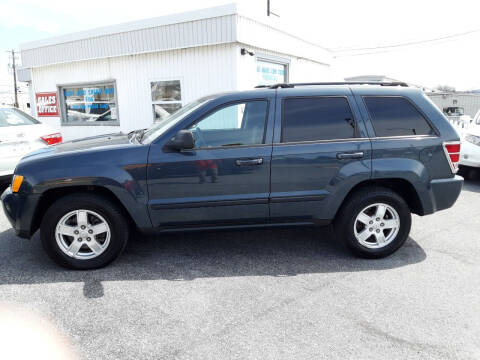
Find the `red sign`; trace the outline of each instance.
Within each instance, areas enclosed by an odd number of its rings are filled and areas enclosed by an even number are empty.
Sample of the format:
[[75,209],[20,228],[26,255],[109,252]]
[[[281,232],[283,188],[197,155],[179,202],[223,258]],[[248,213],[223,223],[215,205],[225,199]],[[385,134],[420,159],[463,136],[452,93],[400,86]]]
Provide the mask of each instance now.
[[37,116],[42,117],[59,116],[58,102],[57,93],[55,92],[46,92],[44,93],[36,93],[36,98]]

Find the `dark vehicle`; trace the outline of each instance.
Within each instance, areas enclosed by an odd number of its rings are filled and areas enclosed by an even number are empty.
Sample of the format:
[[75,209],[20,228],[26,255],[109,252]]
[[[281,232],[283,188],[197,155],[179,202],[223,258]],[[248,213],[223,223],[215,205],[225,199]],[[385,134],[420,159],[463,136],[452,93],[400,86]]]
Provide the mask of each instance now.
[[19,236],[29,238],[39,229],[43,246],[52,259],[61,265],[77,269],[90,269],[104,266],[116,258],[125,246],[133,228],[145,233],[185,229],[196,230],[208,228],[241,228],[270,225],[324,225],[333,221],[339,238],[357,255],[369,258],[380,258],[395,252],[407,239],[411,225],[411,214],[427,215],[452,206],[461,192],[463,179],[455,175],[459,159],[460,144],[458,135],[440,111],[420,90],[407,87],[402,83],[359,84],[355,83],[321,83],[317,84],[281,84],[254,90],[209,96],[191,103],[149,129],[71,141],[33,153],[23,158],[16,168],[12,184],[1,196],[5,213]]

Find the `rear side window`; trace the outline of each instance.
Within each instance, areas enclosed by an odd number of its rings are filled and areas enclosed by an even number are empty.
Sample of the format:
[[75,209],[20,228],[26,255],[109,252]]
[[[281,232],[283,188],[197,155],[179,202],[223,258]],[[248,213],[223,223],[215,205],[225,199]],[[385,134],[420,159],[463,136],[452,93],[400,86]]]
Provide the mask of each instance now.
[[38,124],[41,123],[27,114],[14,108],[2,108],[0,111],[0,127],[15,126]]
[[373,126],[375,130],[376,136],[382,137],[389,136],[427,135],[434,135],[436,134],[423,116],[410,101],[401,97],[369,97],[363,98],[368,109]]
[[341,139],[346,139],[355,137],[355,124],[349,104],[346,98],[342,97],[317,97],[313,98],[285,98],[283,105],[282,134],[282,142],[292,142],[311,141]]

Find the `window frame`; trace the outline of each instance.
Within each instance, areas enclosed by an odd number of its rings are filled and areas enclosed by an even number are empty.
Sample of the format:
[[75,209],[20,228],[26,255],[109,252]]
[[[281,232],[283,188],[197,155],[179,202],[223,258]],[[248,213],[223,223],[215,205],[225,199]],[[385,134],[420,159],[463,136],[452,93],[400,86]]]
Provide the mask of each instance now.
[[[115,79],[110,79],[106,80],[98,81],[80,82],[64,84],[57,84],[57,92],[59,95],[60,117],[60,125],[63,126],[120,126],[120,115],[118,101],[116,81]],[[95,86],[104,85],[108,85],[112,83],[114,90],[114,100],[116,108],[116,114],[117,118],[113,121],[95,122],[90,122],[83,121],[79,123],[73,123],[67,121],[67,112],[65,98],[63,91],[65,89],[73,88],[82,87],[89,85]]]
[[[439,137],[440,135],[439,131],[425,114],[409,97],[401,95],[362,95],[362,102],[367,114],[374,133],[373,139],[403,138],[416,138],[420,137],[424,138],[435,137]],[[406,100],[412,105],[431,128],[435,134],[433,135],[400,135],[382,136],[378,136],[375,127],[373,119],[372,121],[372,116],[365,100],[367,98],[401,98]]]
[[204,147],[196,147],[191,150],[201,150],[228,149],[243,148],[265,146],[271,146],[271,144],[266,144],[266,137],[267,129],[269,118],[270,106],[270,102],[269,98],[248,98],[250,99],[233,100],[216,106],[211,109],[204,114],[187,125],[182,130],[186,130],[190,127],[198,123],[212,114],[222,109],[232,105],[242,104],[244,103],[256,101],[264,101],[267,103],[263,133],[262,142],[261,144],[239,145],[226,146]]
[[[153,110],[153,105],[170,104],[180,104],[180,108],[184,106],[183,87],[183,77],[177,76],[178,77],[157,78],[149,79],[148,81],[149,91],[150,105],[152,109],[152,123],[157,123],[163,120],[155,120],[155,114]],[[151,88],[151,84],[155,82],[168,82],[170,81],[179,81],[180,87],[180,100],[172,100],[168,101],[164,100],[158,100],[154,101],[152,98]]]
[[[364,138],[359,137],[358,126],[358,122],[353,110],[352,106],[347,95],[313,95],[309,96],[286,96],[282,98],[281,111],[281,132],[279,142],[280,145],[289,144],[314,143],[343,142],[352,141],[356,141],[364,139]],[[354,128],[353,137],[349,138],[324,139],[322,140],[310,140],[287,142],[283,141],[284,137],[285,123],[284,119],[285,115],[285,101],[289,99],[317,99],[320,98],[341,98],[345,99],[352,115],[352,118],[354,122]]]

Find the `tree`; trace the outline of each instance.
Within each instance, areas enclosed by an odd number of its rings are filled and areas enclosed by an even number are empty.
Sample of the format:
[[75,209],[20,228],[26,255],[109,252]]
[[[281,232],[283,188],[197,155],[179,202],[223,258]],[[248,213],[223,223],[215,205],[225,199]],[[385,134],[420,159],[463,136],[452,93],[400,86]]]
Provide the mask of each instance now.
[[455,87],[447,85],[439,85],[434,88],[434,91],[450,93],[452,93],[456,92],[456,91]]

